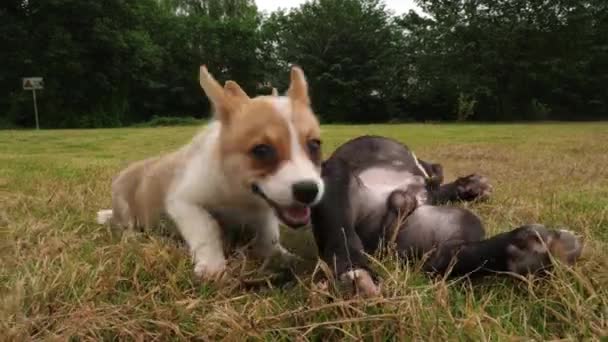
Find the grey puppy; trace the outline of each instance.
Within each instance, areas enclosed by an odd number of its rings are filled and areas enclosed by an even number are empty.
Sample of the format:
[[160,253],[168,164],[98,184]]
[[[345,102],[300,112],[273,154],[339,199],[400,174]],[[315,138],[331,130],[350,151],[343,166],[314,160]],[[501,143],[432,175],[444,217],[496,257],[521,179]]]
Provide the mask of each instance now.
[[577,237],[569,231],[548,229],[542,225],[531,224],[485,239],[485,229],[480,219],[470,211],[456,206],[447,206],[448,202],[483,200],[489,198],[492,188],[485,177],[475,174],[459,178],[451,183],[443,184],[443,170],[441,165],[418,159],[408,147],[395,140],[378,136],[360,136],[341,145],[322,165],[322,176],[326,186],[325,194],[321,202],[312,209],[312,227],[320,258],[327,263],[341,280],[355,283],[364,296],[379,294],[376,275],[370,267],[366,254],[372,254],[385,247],[385,242],[393,242],[400,256],[409,261],[426,256],[423,268],[430,273],[449,276],[473,276],[499,272],[510,272],[520,274],[537,273],[551,266],[551,256],[569,264],[574,263],[581,253],[582,245]]

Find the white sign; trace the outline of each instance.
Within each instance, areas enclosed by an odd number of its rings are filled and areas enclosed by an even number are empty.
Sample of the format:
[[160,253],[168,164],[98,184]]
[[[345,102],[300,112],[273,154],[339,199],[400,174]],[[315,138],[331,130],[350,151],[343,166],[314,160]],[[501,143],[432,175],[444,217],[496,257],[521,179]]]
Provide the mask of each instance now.
[[22,78],[22,85],[24,90],[32,90],[32,94],[33,98],[34,106],[36,129],[39,130],[39,123],[37,103],[36,96],[36,90],[40,90],[44,88],[43,77],[29,77],[27,78]]
[[27,78],[23,78],[22,81],[23,89],[26,90],[37,90],[45,88],[44,87],[43,77],[29,77]]

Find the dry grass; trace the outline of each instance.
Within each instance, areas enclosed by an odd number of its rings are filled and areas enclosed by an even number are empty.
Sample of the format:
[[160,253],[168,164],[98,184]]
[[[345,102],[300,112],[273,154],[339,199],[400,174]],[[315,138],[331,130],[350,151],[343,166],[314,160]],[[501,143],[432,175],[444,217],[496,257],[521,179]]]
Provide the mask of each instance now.
[[127,237],[94,223],[95,211],[109,205],[109,186],[112,175],[127,162],[171,149],[187,141],[196,129],[191,127],[138,129],[23,132],[5,131],[0,134],[0,340],[61,340],[72,338],[87,340],[176,340],[188,339],[265,340],[483,340],[600,340],[608,335],[608,260],[605,249],[608,238],[608,124],[327,126],[323,127],[326,153],[351,137],[366,133],[382,134],[407,142],[420,157],[444,163],[448,179],[474,171],[488,175],[495,187],[495,195],[489,203],[469,206],[483,217],[491,234],[528,222],[541,222],[554,226],[566,226],[585,235],[587,248],[582,260],[574,269],[559,268],[551,279],[488,279],[472,285],[464,281],[433,281],[389,259],[377,264],[383,278],[383,298],[366,301],[342,298],[335,292],[315,288],[311,277],[317,257],[310,231],[284,231],[285,245],[307,259],[297,270],[297,278],[277,285],[250,287],[243,279],[262,275],[243,275],[258,264],[238,256],[233,259],[230,282],[221,286],[201,283],[192,278],[190,260],[184,248],[172,240],[152,233]]

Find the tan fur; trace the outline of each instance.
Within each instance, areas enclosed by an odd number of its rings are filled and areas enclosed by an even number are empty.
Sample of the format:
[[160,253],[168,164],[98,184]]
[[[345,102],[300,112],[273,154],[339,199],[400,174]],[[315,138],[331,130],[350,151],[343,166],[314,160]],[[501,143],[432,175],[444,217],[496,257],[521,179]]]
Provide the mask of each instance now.
[[294,67],[291,69],[290,80],[290,86],[287,92],[288,96],[294,101],[304,105],[309,105],[310,101],[308,93],[308,89],[305,77],[302,70],[298,67]]
[[234,97],[243,100],[249,99],[249,97],[235,81],[229,80],[225,82],[224,89],[229,95]]
[[[282,162],[291,158],[291,152],[289,148],[289,131],[286,123],[271,103],[262,98],[249,101],[240,112],[234,115],[234,120],[244,123],[242,124],[229,126],[221,138],[221,155],[230,158],[240,157],[238,168],[235,172],[249,171],[253,177],[258,177],[273,173],[280,166]],[[277,151],[278,157],[276,161],[272,163],[262,164],[248,156],[248,152],[258,144],[267,144],[273,146]],[[255,118],[250,118],[251,113],[255,113]],[[246,178],[246,183],[250,180]]]
[[113,207],[115,211],[114,218],[114,223],[130,228],[139,227],[149,228],[156,225],[164,209],[164,200],[176,170],[180,168],[185,161],[185,151],[181,149],[159,157],[154,157],[135,162],[119,173],[112,182],[112,191]]
[[[321,132],[320,131],[320,124],[316,116],[312,112],[308,106],[298,103],[294,104],[294,125],[296,128],[301,146],[305,146],[310,139],[320,139]],[[313,155],[309,154],[309,156],[316,164],[320,164],[322,157],[321,155]]]

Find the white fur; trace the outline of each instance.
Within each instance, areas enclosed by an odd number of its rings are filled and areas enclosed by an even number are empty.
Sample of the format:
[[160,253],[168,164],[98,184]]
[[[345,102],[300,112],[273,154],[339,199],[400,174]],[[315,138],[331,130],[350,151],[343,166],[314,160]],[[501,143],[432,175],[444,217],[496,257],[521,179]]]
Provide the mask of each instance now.
[[286,206],[296,203],[293,197],[292,186],[293,184],[300,181],[311,181],[316,183],[319,190],[317,196],[312,204],[315,204],[319,202],[324,192],[324,184],[319,173],[311,162],[306,153],[298,138],[297,133],[292,121],[292,116],[291,103],[287,97],[272,98],[273,104],[285,120],[290,133],[291,159],[285,162],[281,168],[274,174],[259,182],[258,183],[265,195],[281,206]]
[[272,99],[271,100],[273,105],[276,109],[276,110],[284,115],[285,119],[290,121],[292,116],[291,109],[292,105],[291,104],[291,100],[286,96],[278,96]]
[[415,191],[417,205],[420,206],[426,203],[428,199],[428,195],[424,185],[424,181],[423,177],[414,175],[406,171],[399,171],[383,168],[370,168],[360,173],[358,177],[361,182],[365,187],[366,195],[364,196],[366,199],[364,205],[368,208],[374,208],[378,206],[385,206],[386,200],[391,192],[398,189],[407,190],[410,188]]
[[363,269],[354,269],[346,272],[339,276],[341,281],[355,282],[355,285],[358,290],[365,297],[375,296],[380,295],[380,291],[379,287],[375,285],[368,271]]
[[182,236],[190,248],[195,266],[194,270],[197,275],[214,275],[224,271],[226,264],[222,243],[222,229],[211,213],[214,208],[229,207],[234,208],[235,215],[249,216],[247,212],[248,206],[241,205],[248,195],[244,195],[242,190],[236,187],[226,178],[220,166],[218,146],[218,140],[221,124],[215,120],[204,132],[194,138],[192,143],[188,148],[192,149],[191,157],[181,174],[176,177],[169,190],[165,202],[165,206],[168,214],[175,222]]
[[426,179],[430,178],[428,174],[424,168],[419,162],[416,156],[413,151],[411,151],[412,157],[413,157],[416,164],[419,169],[423,174],[425,178]]
[[366,272],[365,270],[361,269],[353,269],[355,270],[350,270],[342,274],[341,276],[343,279],[344,280],[348,280],[352,281],[361,276],[362,274],[362,272]]
[[105,209],[97,212],[97,223],[100,224],[107,224],[112,219],[113,215],[113,210],[109,209]]

